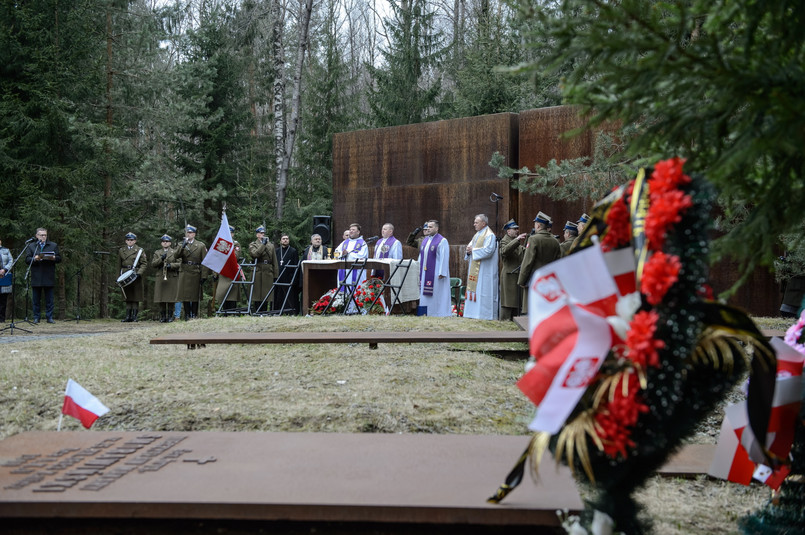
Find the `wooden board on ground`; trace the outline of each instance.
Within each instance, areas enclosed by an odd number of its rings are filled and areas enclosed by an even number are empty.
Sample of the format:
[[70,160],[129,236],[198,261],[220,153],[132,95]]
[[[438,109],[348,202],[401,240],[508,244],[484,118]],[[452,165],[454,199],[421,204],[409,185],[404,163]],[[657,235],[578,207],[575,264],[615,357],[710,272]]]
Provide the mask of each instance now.
[[657,472],[661,475],[669,477],[692,477],[707,474],[713,459],[717,447],[713,444],[695,444],[684,446],[680,451],[669,459],[669,461]]
[[161,336],[150,340],[151,344],[301,344],[351,343],[469,343],[484,342],[493,343],[516,342],[526,343],[528,340],[526,331],[440,332],[390,332],[382,331],[368,332],[303,332],[219,333],[175,333]]
[[539,483],[528,477],[501,505],[486,504],[486,499],[496,491],[527,444],[528,436],[414,435],[374,434],[177,432],[27,432],[0,441],[0,518],[62,518],[215,519],[407,524],[517,526],[557,526],[556,509],[581,510],[582,503],[568,469],[561,467],[541,470]]

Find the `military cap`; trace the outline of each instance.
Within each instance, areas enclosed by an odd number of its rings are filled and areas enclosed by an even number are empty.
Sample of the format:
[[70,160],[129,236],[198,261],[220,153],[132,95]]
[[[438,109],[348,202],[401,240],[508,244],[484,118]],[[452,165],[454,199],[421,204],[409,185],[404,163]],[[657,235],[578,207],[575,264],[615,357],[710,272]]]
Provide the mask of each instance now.
[[265,228],[264,226],[260,226],[254,231],[257,233],[265,233]]
[[160,239],[160,241],[165,241],[172,242],[172,237],[166,234],[164,234]]
[[191,225],[187,225],[185,229],[186,232],[189,232],[196,233],[197,231],[196,227],[195,227]]
[[519,225],[516,223],[514,219],[511,219],[504,225],[503,229],[506,230],[514,228],[519,229]]
[[566,223],[563,230],[567,230],[576,235],[578,234],[578,228],[577,224],[570,221],[566,221]]
[[540,211],[536,217],[535,217],[534,221],[537,222],[550,226],[552,225],[552,218],[541,211]]
[[585,224],[589,221],[590,217],[588,214],[584,213],[582,215],[577,222],[578,223],[585,223]]
[[137,238],[137,237],[134,233],[130,232],[125,235],[125,239],[131,239],[136,240]]

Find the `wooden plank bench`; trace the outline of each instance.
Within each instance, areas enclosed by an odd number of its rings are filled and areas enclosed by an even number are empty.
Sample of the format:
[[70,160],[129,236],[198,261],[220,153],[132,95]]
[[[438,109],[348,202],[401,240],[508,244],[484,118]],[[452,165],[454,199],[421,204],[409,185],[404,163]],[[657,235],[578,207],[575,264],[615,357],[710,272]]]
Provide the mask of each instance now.
[[386,331],[364,332],[281,332],[241,333],[174,333],[150,339],[150,344],[186,344],[188,349],[209,344],[325,344],[368,343],[371,348],[376,348],[378,343],[509,343],[513,342],[528,343],[528,332],[519,331],[475,331],[425,332],[417,331],[395,332]]

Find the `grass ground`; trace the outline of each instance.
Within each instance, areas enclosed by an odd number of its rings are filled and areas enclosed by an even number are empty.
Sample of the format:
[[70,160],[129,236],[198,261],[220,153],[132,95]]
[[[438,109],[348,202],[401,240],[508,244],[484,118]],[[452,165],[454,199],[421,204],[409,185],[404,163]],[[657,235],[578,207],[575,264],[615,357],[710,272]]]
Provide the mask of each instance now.
[[[107,431],[169,430],[174,431],[285,431],[492,434],[524,435],[533,409],[514,384],[523,372],[523,361],[525,344],[497,344],[483,348],[475,344],[380,344],[376,351],[359,344],[262,346],[258,345],[216,346],[190,351],[183,346],[149,345],[150,338],[173,332],[232,332],[293,331],[303,340],[306,332],[391,330],[396,331],[426,331],[516,329],[515,324],[450,318],[372,317],[215,318],[166,324],[148,322],[128,324],[110,321],[61,322],[34,326],[17,324],[34,332],[5,331],[0,338],[0,439],[28,430],[56,430],[66,378],[75,379],[112,409],[92,429]],[[651,480],[639,497],[654,521],[657,534],[738,533],[735,519],[763,505],[769,494],[762,486],[744,487],[710,479],[682,480],[656,477]],[[712,444],[722,415],[714,414],[691,441]],[[786,329],[788,320],[760,319],[761,328]],[[81,430],[79,421],[67,418],[64,429]]]

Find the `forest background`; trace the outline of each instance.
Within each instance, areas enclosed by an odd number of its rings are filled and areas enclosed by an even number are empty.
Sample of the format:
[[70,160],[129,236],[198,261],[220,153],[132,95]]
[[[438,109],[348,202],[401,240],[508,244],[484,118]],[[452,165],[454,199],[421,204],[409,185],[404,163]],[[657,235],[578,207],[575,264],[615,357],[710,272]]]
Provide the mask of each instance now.
[[[530,109],[567,103],[579,105],[595,124],[611,120],[625,128],[591,159],[538,170],[530,192],[565,195],[580,183],[623,182],[637,166],[676,154],[687,157],[691,170],[705,172],[721,193],[725,239],[715,252],[745,259],[745,273],[788,250],[784,267],[792,273],[805,272],[802,246],[805,100],[805,38],[799,30],[805,19],[803,4],[787,0],[770,5],[749,0],[684,1],[606,0],[295,0],[4,0],[0,5],[0,212],[0,237],[16,254],[38,226],[47,227],[65,259],[58,271],[58,309],[61,316],[78,309],[83,317],[108,317],[120,303],[114,296],[114,255],[126,232],[133,231],[150,254],[164,232],[180,240],[185,222],[198,226],[200,239],[214,237],[224,203],[237,240],[250,242],[255,226],[265,223],[271,236],[288,231],[297,247],[306,245],[313,215],[332,212],[332,135],[338,132]],[[102,282],[84,287],[81,302],[76,304],[79,280],[93,276]]]

